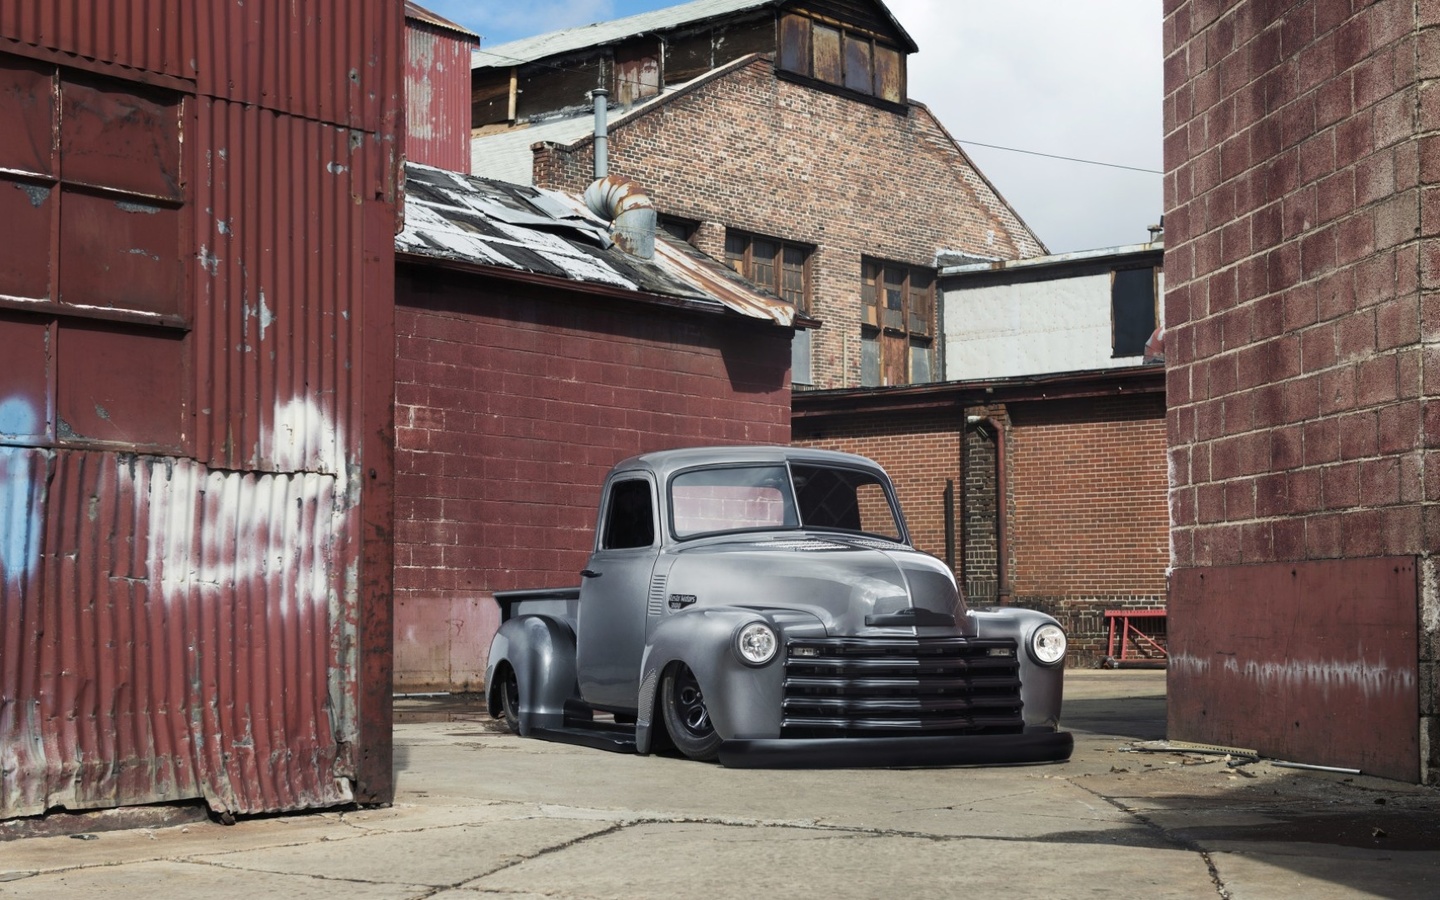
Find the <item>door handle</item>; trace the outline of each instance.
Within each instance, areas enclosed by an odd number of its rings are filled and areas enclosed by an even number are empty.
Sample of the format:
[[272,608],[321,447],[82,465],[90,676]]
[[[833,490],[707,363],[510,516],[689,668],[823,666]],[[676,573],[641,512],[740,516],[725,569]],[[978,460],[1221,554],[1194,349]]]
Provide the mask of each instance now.
[[588,569],[581,570],[580,575],[585,578],[599,578],[603,573],[586,568]]

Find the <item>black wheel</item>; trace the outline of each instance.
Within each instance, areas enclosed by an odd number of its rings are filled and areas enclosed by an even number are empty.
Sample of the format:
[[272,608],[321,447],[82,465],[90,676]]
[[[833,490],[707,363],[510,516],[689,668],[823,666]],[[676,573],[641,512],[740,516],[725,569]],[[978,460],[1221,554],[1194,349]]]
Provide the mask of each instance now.
[[693,674],[687,667],[681,665],[671,669],[663,678],[661,695],[662,711],[667,731],[677,748],[686,756],[694,760],[709,761],[718,756],[721,739],[715,731],[706,708],[700,687]]
[[513,670],[506,666],[499,678],[500,682],[498,689],[500,695],[501,715],[506,728],[513,733],[519,734],[519,708],[518,681]]

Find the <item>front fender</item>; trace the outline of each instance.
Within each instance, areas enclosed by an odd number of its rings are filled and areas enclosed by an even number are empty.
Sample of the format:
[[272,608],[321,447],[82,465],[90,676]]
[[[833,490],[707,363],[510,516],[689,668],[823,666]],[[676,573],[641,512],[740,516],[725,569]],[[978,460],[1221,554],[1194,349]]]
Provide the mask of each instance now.
[[[668,666],[680,662],[690,668],[701,688],[712,723],[721,739],[779,737],[782,713],[780,701],[784,671],[786,617],[770,612],[734,607],[704,607],[669,616],[655,628],[642,661],[636,737],[637,751],[649,753],[658,714],[660,680]],[[754,621],[766,621],[776,632],[780,647],[774,659],[762,666],[752,666],[742,661],[735,648],[738,629]]]
[[976,624],[979,638],[1012,638],[1017,642],[1024,720],[1027,730],[1058,729],[1063,695],[1064,659],[1051,667],[1038,663],[1030,653],[1030,640],[1035,630],[1046,623],[1059,624],[1054,618],[1042,612],[1015,607],[973,608],[968,614]]
[[546,616],[522,615],[504,621],[492,641],[486,675],[487,708],[493,717],[501,713],[500,687],[495,675],[502,665],[509,666],[517,680],[519,700],[518,716],[520,735],[528,735],[537,728],[555,728],[563,725],[565,701],[579,698],[576,664],[575,635],[568,624]]

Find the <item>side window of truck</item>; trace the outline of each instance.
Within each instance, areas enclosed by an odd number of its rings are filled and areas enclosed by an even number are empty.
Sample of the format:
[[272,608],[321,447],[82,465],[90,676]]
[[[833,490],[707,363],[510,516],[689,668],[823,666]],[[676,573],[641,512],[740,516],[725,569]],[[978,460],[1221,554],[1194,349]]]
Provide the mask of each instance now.
[[653,546],[655,533],[652,499],[649,483],[642,479],[615,482],[611,488],[603,534],[602,549],[624,549]]

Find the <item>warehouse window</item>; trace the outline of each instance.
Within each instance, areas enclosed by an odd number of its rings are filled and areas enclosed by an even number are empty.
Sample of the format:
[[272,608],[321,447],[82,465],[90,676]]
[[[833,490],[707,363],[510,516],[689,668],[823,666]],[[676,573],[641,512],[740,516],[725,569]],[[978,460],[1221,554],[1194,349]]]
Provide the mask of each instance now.
[[862,386],[884,386],[931,382],[932,378],[934,320],[934,272],[930,269],[883,261],[866,259],[862,263],[861,302]]
[[695,236],[698,231],[699,225],[698,221],[661,213],[657,215],[657,225],[660,230],[676,239],[693,245]]
[[726,233],[725,261],[730,267],[752,282],[791,303],[797,311],[808,314],[810,306],[808,264],[811,249],[801,244],[731,230]]
[[1155,279],[1156,269],[1146,268],[1117,270],[1112,272],[1112,341],[1113,357],[1143,356],[1146,342],[1155,330],[1157,322]]
[[[726,235],[725,260],[730,267],[749,280],[792,304],[798,313],[809,315],[810,311],[809,261],[811,250],[805,245],[729,230]],[[798,329],[792,342],[792,384],[812,384],[812,349],[810,333]]]
[[903,103],[905,98],[905,54],[872,35],[820,22],[803,15],[788,14],[781,17],[779,50],[776,65],[778,69],[894,103]]

